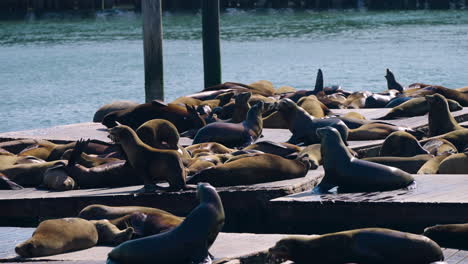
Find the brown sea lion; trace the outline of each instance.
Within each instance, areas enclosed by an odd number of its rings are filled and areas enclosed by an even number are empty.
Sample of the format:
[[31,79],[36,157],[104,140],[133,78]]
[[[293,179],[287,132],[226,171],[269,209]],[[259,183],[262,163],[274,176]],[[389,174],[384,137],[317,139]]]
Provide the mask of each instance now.
[[262,116],[264,105],[262,101],[251,107],[251,108],[248,112],[246,120],[241,123],[229,123],[217,122],[209,124],[198,131],[193,141],[193,144],[197,144],[207,142],[217,142],[222,144],[227,147],[231,148],[236,147],[241,148],[251,144],[261,135],[263,127]]
[[393,190],[405,187],[414,182],[414,178],[408,173],[396,168],[354,158],[348,151],[341,138],[340,133],[334,128],[330,127],[327,127],[316,130],[321,139],[321,151],[324,170],[325,174],[321,182],[318,187],[317,191],[327,191],[335,186],[346,191],[360,192]]
[[331,111],[323,104],[318,100],[316,96],[312,95],[309,96],[305,97],[304,97],[299,100],[297,104],[299,106],[305,110],[308,113],[314,117],[319,118],[325,117],[326,115],[330,114]]
[[22,257],[36,257],[52,255],[89,248],[94,246],[97,244],[99,236],[95,226],[92,222],[79,218],[62,218],[64,219],[47,220],[40,223],[30,239],[17,245],[15,249],[16,253]]
[[452,89],[441,86],[433,86],[429,87],[425,87],[425,89],[430,89],[435,93],[437,93],[444,96],[445,98],[453,100],[458,102],[461,106],[466,107],[468,107],[468,94],[459,91],[455,89]]
[[294,87],[288,86],[282,86],[280,87],[275,90],[275,94],[278,95],[289,93],[293,93],[297,91]]
[[318,128],[327,127],[333,127],[339,131],[344,142],[346,142],[348,135],[348,127],[339,119],[332,118],[320,119],[314,118],[304,110],[298,106],[292,101],[288,99],[281,99],[279,105],[279,110],[284,115],[286,120],[289,124],[288,127],[292,134],[291,138],[286,143],[297,144],[303,143],[306,145],[315,144],[320,142],[316,132]]
[[311,166],[310,169],[314,169],[318,168],[318,166],[322,165],[321,146],[320,144],[313,144],[303,148],[297,155],[299,157],[307,155],[308,158],[310,162],[309,162]]
[[51,142],[43,140],[44,141],[29,147],[20,152],[18,155],[23,156],[33,156],[40,159],[47,161],[52,161],[60,159],[65,152],[66,151],[73,148],[75,145],[75,141],[67,144],[55,144]]
[[362,114],[355,112],[348,112],[345,114],[341,116],[347,118],[352,118],[357,119],[366,120],[366,119]]
[[297,153],[301,151],[301,148],[295,145],[286,143],[278,143],[270,141],[261,141],[246,147],[242,150],[258,150],[262,152],[277,155],[283,157],[285,157],[294,153]]
[[109,130],[110,138],[122,146],[123,151],[124,151],[131,166],[142,178],[145,185],[144,191],[152,191],[156,188],[154,187],[163,188],[155,185],[156,181],[166,180],[169,184],[169,188],[166,190],[177,190],[186,189],[185,178],[186,176],[181,157],[177,151],[173,150],[166,150],[153,148],[142,142],[137,135],[135,131],[129,127],[124,125],[119,125]]
[[248,85],[250,89],[252,89],[256,91],[259,91],[261,95],[265,94],[269,94],[267,95],[270,96],[274,95],[275,91],[275,89],[272,83],[272,82],[265,80],[261,80],[257,81]]
[[315,263],[380,263],[387,264],[400,263],[404,264],[427,263],[444,260],[444,256],[442,250],[434,241],[424,236],[387,229],[381,228],[366,228],[326,234],[318,236],[310,236],[309,238],[294,236],[287,237],[277,242],[275,246],[269,249],[269,254],[273,259],[286,260],[291,260],[298,264]]
[[358,128],[354,129],[349,129],[348,140],[373,140],[384,139],[392,133],[397,132],[403,131],[421,137],[423,136],[423,133],[418,131],[413,130],[410,128],[406,128],[393,125],[386,124],[380,123],[369,123],[364,125],[363,125]]
[[[405,117],[411,117],[425,115],[429,110],[429,106],[427,102],[425,97],[419,97],[407,101],[397,106],[392,108],[385,116],[375,119],[378,120],[388,120]],[[448,100],[448,103],[450,111],[457,111],[463,108],[460,104],[452,100]]]
[[427,150],[425,150],[414,136],[404,131],[398,131],[390,134],[385,140],[381,146],[379,156],[384,156],[407,157],[412,157],[416,155],[425,154],[429,154]]
[[440,139],[432,139],[426,142],[423,146],[424,149],[430,154],[436,156],[441,155],[445,153],[457,153],[458,151],[456,147],[450,142],[449,141],[442,138],[438,138]]
[[169,103],[172,104],[176,104],[182,106],[183,106],[187,105],[191,107],[195,107],[201,104],[204,101],[195,98],[184,96],[182,96],[177,98],[173,101]]
[[289,160],[273,154],[260,154],[252,156],[247,155],[243,158],[210,168],[206,169],[191,177],[187,182],[192,184],[200,182],[208,182],[214,186],[219,187],[223,186],[248,185],[304,177],[310,168],[310,164],[307,157],[300,157],[295,160]]
[[125,101],[115,101],[111,103],[101,106],[95,113],[93,118],[93,122],[97,122],[100,123],[106,115],[114,111],[124,110],[138,105],[138,103],[132,101],[128,101],[124,100]]
[[247,114],[250,108],[249,102],[249,98],[250,100],[252,94],[249,92],[247,93],[242,93],[238,95],[235,99],[234,106],[232,113],[229,114],[230,118],[230,119],[226,120],[227,122],[234,123],[238,123],[242,122],[247,118]]
[[185,148],[192,156],[193,157],[198,153],[203,152],[207,152],[215,154],[225,154],[233,152],[233,149],[228,148],[223,145],[219,143],[213,142],[208,142],[206,143],[194,144]]
[[444,159],[439,165],[439,168],[438,173],[441,174],[467,174],[468,172],[468,153],[460,153],[456,154],[453,154]]
[[423,235],[433,240],[442,247],[459,249],[462,250],[468,250],[468,223],[463,224],[454,224],[438,225],[426,228],[424,231]]
[[394,167],[404,171],[411,174],[416,174],[421,167],[427,162],[433,158],[433,156],[426,154],[417,155],[412,157],[394,157],[388,156],[374,157],[364,158],[363,160],[384,165]]
[[367,91],[363,91],[365,92],[355,92],[348,96],[345,102],[343,102],[343,106],[346,108],[351,109],[355,109],[364,108],[366,102],[366,98],[373,94],[372,93]]
[[450,132],[455,130],[466,129],[458,124],[458,123],[451,114],[449,110],[448,104],[446,98],[439,94],[435,94],[433,95],[429,95],[425,97],[429,107],[428,124],[429,122],[429,132],[428,136],[436,136]]
[[195,208],[179,226],[169,231],[160,234],[126,242],[113,249],[108,255],[108,260],[120,263],[145,263],[157,261],[161,263],[173,264],[178,263],[199,263],[205,260],[209,260],[209,255],[208,251],[223,227],[225,218],[223,206],[220,198],[215,189],[207,183],[202,183],[198,185],[197,197],[200,199],[200,205]]
[[114,219],[120,218],[133,213],[137,212],[154,215],[158,215],[164,218],[173,219],[173,217],[177,217],[163,210],[155,208],[150,207],[134,206],[109,206],[98,204],[92,204],[84,208],[79,212],[78,217],[89,220]]
[[170,230],[176,227],[182,223],[184,218],[176,217],[169,219],[165,218],[161,218],[160,215],[147,214],[139,212],[136,212],[129,215],[116,219],[109,221],[115,225],[120,224],[124,227],[128,226],[132,227],[135,231],[135,237],[144,237],[159,234]]
[[436,156],[427,161],[417,172],[416,174],[437,174],[439,169],[440,163],[446,158],[451,155],[453,154],[451,153],[447,153]]
[[206,124],[204,120],[193,107],[183,107],[176,104],[168,104],[156,100],[149,103],[141,104],[135,107],[129,109],[112,112],[105,116],[102,122],[102,124],[109,128],[117,126],[117,122],[121,124],[127,125],[132,128],[136,129],[147,121],[154,119],[164,119],[169,121],[175,125],[180,133],[191,129],[203,127]]
[[454,145],[458,151],[459,152],[463,152],[468,145],[468,129],[460,129],[462,130],[457,130],[447,133],[438,136],[425,139],[420,141],[421,144],[424,144],[432,140],[437,139],[444,139],[448,141]]

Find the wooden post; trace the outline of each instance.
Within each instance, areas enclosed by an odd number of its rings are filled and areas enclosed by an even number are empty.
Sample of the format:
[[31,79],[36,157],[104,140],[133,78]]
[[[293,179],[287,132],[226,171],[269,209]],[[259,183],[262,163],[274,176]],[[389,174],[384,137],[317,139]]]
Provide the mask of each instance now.
[[156,99],[160,100],[164,100],[163,81],[163,61],[162,42],[163,38],[162,25],[162,19],[161,0],[142,0],[143,26],[143,33],[145,76],[145,101],[149,102]]
[[206,88],[221,83],[221,64],[220,41],[220,21],[219,0],[202,0],[202,16],[203,38],[203,51],[204,73],[204,82]]

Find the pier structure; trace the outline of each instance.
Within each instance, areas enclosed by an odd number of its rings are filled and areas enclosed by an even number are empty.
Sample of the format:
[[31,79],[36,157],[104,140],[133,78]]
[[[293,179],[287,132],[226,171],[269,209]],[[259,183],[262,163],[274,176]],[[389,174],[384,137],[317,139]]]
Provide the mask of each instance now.
[[[468,0],[220,0],[220,9],[233,8],[293,8],[323,10],[330,9],[347,9],[366,8],[370,10],[386,10],[390,9],[401,10],[424,9],[461,9],[468,8]],[[0,3],[0,13],[26,13],[32,11],[36,13],[49,12],[56,12],[78,10],[86,11],[89,10],[107,10],[115,8],[134,10],[140,12],[142,7],[142,0],[2,0]],[[182,0],[161,0],[163,11],[192,10],[197,10],[202,8],[202,1]]]

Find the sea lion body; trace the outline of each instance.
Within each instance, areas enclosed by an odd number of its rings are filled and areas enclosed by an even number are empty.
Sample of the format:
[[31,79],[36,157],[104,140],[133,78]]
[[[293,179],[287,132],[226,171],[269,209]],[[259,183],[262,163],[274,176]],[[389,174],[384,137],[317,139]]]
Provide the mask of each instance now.
[[[423,97],[417,97],[419,98],[414,98],[403,103],[397,106],[392,108],[386,115],[377,120],[387,120],[405,117],[411,117],[424,115],[429,112],[429,107],[425,98]],[[457,111],[462,109],[461,105],[456,102],[449,100],[448,102],[450,111]]]
[[200,200],[200,205],[193,210],[179,226],[167,232],[126,242],[113,249],[108,255],[109,260],[121,263],[153,263],[156,261],[160,263],[190,263],[191,261],[198,263],[204,259],[208,258],[208,250],[213,243],[224,224],[224,211],[221,200],[213,187],[208,184],[199,184],[197,195]]
[[304,97],[299,100],[297,104],[313,117],[320,118],[325,117],[329,112],[330,114],[330,110],[318,100],[316,96],[311,95],[311,96]]
[[397,189],[405,187],[415,181],[411,175],[399,169],[367,161],[354,158],[347,150],[337,130],[333,128],[323,128],[316,131],[321,139],[321,149],[323,164],[325,175],[320,184],[319,189],[323,186],[326,190],[333,186],[337,186],[341,189],[352,191],[381,191]]
[[439,94],[435,94],[426,96],[426,100],[428,104],[429,110],[428,120],[429,124],[429,136],[436,136],[450,132],[455,130],[466,129],[466,128],[460,126],[451,114],[449,108],[446,98]]
[[414,136],[404,131],[398,131],[394,132],[387,137],[381,146],[379,156],[384,156],[407,157],[412,157],[416,155],[425,154],[429,154],[427,150],[425,150]]
[[216,142],[230,148],[235,147],[243,147],[251,144],[261,135],[263,126],[262,117],[263,107],[263,103],[259,102],[249,110],[246,120],[241,123],[233,124],[235,123],[227,123],[217,122],[209,124],[198,131],[194,139],[193,144],[196,144],[208,142]]
[[433,158],[433,156],[426,154],[417,155],[412,157],[384,157],[386,156],[376,157],[364,158],[363,160],[372,162],[380,164],[397,168],[411,174],[416,174],[421,167],[427,162]]
[[327,234],[319,236],[311,236],[308,238],[293,236],[280,240],[275,246],[269,249],[269,254],[274,258],[286,259],[291,260],[298,264],[304,264],[311,263],[312,260],[317,263],[382,263],[387,264],[400,263],[404,264],[427,263],[443,260],[444,258],[441,248],[433,241],[427,237],[388,229],[378,228],[366,228]]
[[380,123],[369,123],[363,125],[358,128],[349,130],[348,140],[373,140],[384,139],[392,133],[399,131],[409,131],[415,133],[415,132],[408,128],[400,127],[392,125]]
[[285,157],[294,153],[300,152],[301,148],[295,145],[286,143],[278,143],[270,141],[262,141],[251,145],[243,149],[244,150],[258,150],[265,153],[274,154],[283,157]]
[[385,78],[387,82],[387,89],[390,90],[396,90],[400,92],[403,92],[404,90],[403,86],[399,83],[397,82],[393,73],[393,72],[388,69],[386,69],[386,73]]
[[64,218],[62,219],[48,220],[41,222],[33,234],[32,238],[16,246],[15,250],[17,254],[23,257],[37,257],[58,254],[71,251],[89,248],[96,245],[98,241],[98,233],[94,224],[89,221],[79,218]]
[[101,106],[95,113],[93,118],[93,122],[97,122],[100,123],[106,115],[114,111],[126,110],[132,107],[137,107],[138,103],[131,101],[114,101],[114,102]]
[[468,172],[468,154],[466,153],[457,153],[459,154],[455,154],[451,155],[443,160],[439,165],[438,173],[441,174],[467,174]]
[[308,160],[302,157],[295,160],[289,160],[273,154],[257,154],[255,155],[247,155],[239,159],[201,171],[188,180],[187,183],[194,184],[200,182],[208,182],[214,186],[218,187],[225,186],[248,185],[304,177],[307,173],[310,167]]
[[457,153],[458,151],[456,147],[450,142],[449,141],[442,138],[438,138],[440,139],[432,139],[426,142],[423,147],[429,154],[436,156],[446,153]]
[[446,153],[441,155],[440,155],[432,158],[425,163],[424,164],[417,172],[417,174],[437,174],[439,169],[440,163],[446,158],[452,154],[450,153]]
[[468,243],[467,245],[468,237],[468,224],[448,224],[446,225],[438,225],[426,228],[423,234],[436,242],[442,247],[453,248],[463,250],[468,250]]

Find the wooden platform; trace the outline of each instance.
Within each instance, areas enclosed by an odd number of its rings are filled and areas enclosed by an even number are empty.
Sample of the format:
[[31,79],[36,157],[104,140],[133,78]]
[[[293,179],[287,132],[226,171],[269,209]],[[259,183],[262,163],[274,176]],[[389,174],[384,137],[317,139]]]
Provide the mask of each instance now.
[[[162,209],[181,216],[188,214],[198,203],[194,191],[172,192],[159,192],[148,194],[144,194],[137,192],[143,186],[130,186],[132,187],[73,190],[62,192],[55,192],[44,190],[38,190],[34,188],[28,188],[21,190],[0,190],[0,225],[7,226],[35,226],[41,219],[76,216],[81,209],[90,204],[103,204],[116,206],[133,205],[148,206]],[[226,231],[257,232],[266,232],[270,227],[266,225],[266,212],[269,200],[311,189],[318,183],[323,173],[321,169],[309,171],[306,177],[289,180],[246,186],[238,186],[217,188],[224,205],[227,218],[226,225]]]
[[329,232],[354,228],[379,226],[420,233],[425,227],[437,224],[460,223],[468,223],[468,175],[415,175],[416,183],[416,188],[384,192],[328,194],[322,195],[313,194],[309,191],[271,200],[270,219],[275,219],[284,229],[275,230],[281,233],[306,233]]

